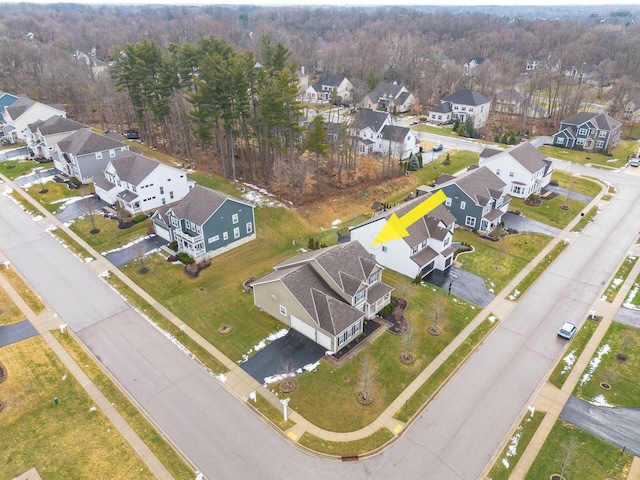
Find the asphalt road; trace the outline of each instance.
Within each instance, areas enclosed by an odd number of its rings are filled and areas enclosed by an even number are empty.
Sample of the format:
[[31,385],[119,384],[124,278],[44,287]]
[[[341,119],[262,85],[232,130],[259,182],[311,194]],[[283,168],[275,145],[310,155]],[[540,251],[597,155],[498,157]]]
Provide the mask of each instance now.
[[628,451],[636,456],[640,456],[640,408],[614,408],[603,406],[596,406],[575,397],[570,397],[561,413],[560,418],[610,443]]
[[592,308],[597,310],[598,294],[636,239],[640,224],[640,211],[636,208],[640,195],[640,177],[574,166],[572,170],[583,170],[586,175],[606,177],[620,192],[609,202],[603,202],[603,210],[520,300],[452,380],[396,443],[380,455],[358,462],[339,463],[310,456],[294,448],[185,356],[64,249],[6,197],[0,195],[0,248],[44,299],[80,336],[123,385],[209,478],[247,478],[278,479],[299,478],[301,472],[309,479],[334,478],[337,474],[354,479],[477,479],[489,459],[527,404],[532,394],[562,351],[564,344],[556,335],[558,326],[564,319],[580,323]]

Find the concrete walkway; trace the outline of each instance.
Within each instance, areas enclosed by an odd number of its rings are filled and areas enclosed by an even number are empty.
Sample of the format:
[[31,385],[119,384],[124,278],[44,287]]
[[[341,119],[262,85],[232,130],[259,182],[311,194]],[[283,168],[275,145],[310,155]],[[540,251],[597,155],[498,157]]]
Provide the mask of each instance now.
[[109,420],[131,446],[156,478],[169,480],[173,478],[170,473],[109,401],[82,370],[64,348],[50,332],[60,328],[60,321],[50,311],[45,309],[42,313],[36,315],[0,271],[0,288],[4,289],[15,304],[31,322],[45,341],[73,376],[90,396],[98,408],[102,410]]
[[[289,411],[289,418],[296,424],[285,432],[286,436],[295,443],[306,432],[328,441],[343,442],[365,438],[385,427],[397,436],[407,427],[405,423],[394,418],[395,414],[402,410],[409,399],[483,321],[493,314],[499,319],[505,318],[514,310],[516,303],[505,298],[547,254],[561,241],[572,242],[579,235],[571,230],[581,217],[577,217],[558,235],[502,290],[501,294],[485,307],[470,323],[417,377],[384,411],[373,423],[359,430],[351,432],[332,432],[319,428],[294,411]],[[227,370],[223,387],[238,398],[246,401],[250,394],[256,391],[282,411],[280,399],[272,392],[264,387],[216,348],[148,294],[79,237],[60,222],[21,190],[16,189],[43,214],[43,219],[39,221],[44,229],[53,226],[62,229],[97,260],[90,262],[87,266],[94,274],[99,275],[109,272],[117,277],[175,325],[180,328],[204,349],[221,362]],[[523,478],[542,444],[548,435],[573,387],[569,387],[571,379],[567,379],[562,391],[556,392],[542,384],[532,398],[530,404],[539,405],[540,410],[549,412],[546,416],[529,446],[516,466],[520,475],[511,478]],[[629,288],[627,284],[635,278],[640,270],[640,261],[626,281],[617,298],[622,298],[608,307],[606,311],[598,311],[597,315],[605,317],[592,339],[596,347]],[[586,350],[573,368],[572,374],[579,377],[591,357]],[[628,480],[640,480],[640,462],[635,458]],[[505,438],[502,447],[498,449],[487,465],[486,474],[510,438],[510,434]],[[605,192],[601,192],[589,205],[585,205],[583,212],[598,204]],[[4,179],[13,188],[14,184]],[[510,432],[517,428],[516,423]]]

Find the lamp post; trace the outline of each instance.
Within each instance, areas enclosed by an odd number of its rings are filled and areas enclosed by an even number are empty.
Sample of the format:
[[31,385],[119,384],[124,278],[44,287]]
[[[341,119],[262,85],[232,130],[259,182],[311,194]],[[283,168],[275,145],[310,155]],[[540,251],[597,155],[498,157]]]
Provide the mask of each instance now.
[[283,406],[284,421],[286,422],[288,419],[288,414],[287,407],[290,400],[290,398],[285,398],[287,399],[281,399],[280,402]]

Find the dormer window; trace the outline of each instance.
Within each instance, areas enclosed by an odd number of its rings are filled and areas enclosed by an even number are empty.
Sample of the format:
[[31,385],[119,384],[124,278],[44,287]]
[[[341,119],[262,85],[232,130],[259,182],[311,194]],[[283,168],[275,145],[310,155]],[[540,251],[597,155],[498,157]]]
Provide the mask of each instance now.
[[380,281],[380,272],[377,272],[369,276],[368,280],[368,284],[371,285],[379,281]]
[[357,293],[354,299],[354,304],[358,304],[365,299],[366,294],[366,290],[362,290],[361,292]]

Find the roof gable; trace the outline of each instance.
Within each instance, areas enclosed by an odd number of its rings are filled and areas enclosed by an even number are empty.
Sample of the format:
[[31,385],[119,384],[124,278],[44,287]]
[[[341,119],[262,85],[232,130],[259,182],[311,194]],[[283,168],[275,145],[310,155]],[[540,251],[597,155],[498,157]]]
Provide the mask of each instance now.
[[117,154],[115,158],[111,160],[111,164],[119,178],[133,185],[137,185],[150,175],[154,170],[163,164],[157,161],[130,151],[123,151]]
[[113,139],[104,135],[97,134],[86,129],[82,129],[76,131],[57,143],[58,147],[62,152],[77,156],[126,147],[126,144],[118,140]]
[[390,116],[387,112],[382,112],[366,109],[361,109],[358,113],[351,127],[360,130],[364,129],[368,127],[377,133],[381,130],[385,123],[390,121]]
[[171,213],[180,219],[186,219],[200,226],[204,225],[209,218],[227,201],[235,202],[253,209],[253,206],[221,192],[197,185],[195,185],[186,196],[175,205],[171,207],[167,210],[167,214]]
[[477,106],[485,104],[490,103],[489,99],[480,93],[474,90],[468,89],[461,89],[444,98],[443,101],[449,102],[453,104],[459,104],[473,106]]

